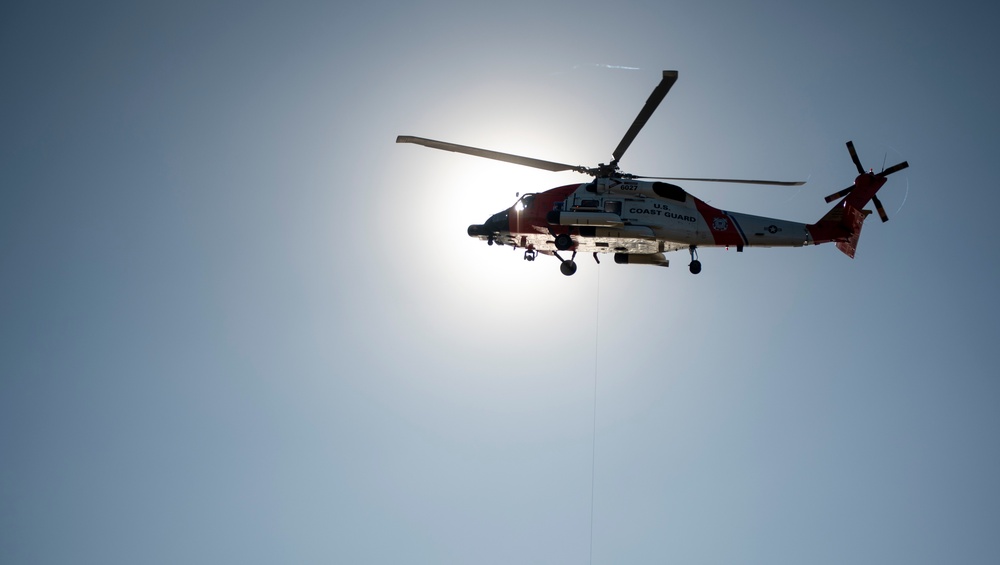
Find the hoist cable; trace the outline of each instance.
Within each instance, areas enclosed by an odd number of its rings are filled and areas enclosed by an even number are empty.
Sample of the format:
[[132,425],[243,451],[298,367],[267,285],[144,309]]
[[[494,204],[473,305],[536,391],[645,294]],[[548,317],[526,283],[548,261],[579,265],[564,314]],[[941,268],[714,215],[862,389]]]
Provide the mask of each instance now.
[[596,460],[596,427],[597,405],[597,391],[599,339],[599,331],[600,325],[599,321],[600,307],[600,266],[598,263],[597,272],[597,279],[595,325],[594,371],[593,417],[592,440],[592,466],[591,489],[590,544],[590,550],[589,561],[592,565],[593,549],[594,507],[595,480]]

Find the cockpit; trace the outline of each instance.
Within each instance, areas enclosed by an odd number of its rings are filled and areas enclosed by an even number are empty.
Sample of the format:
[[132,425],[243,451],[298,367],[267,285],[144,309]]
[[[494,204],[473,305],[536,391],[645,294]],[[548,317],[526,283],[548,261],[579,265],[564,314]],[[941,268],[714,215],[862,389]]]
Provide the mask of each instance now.
[[513,208],[517,213],[531,206],[537,193],[527,193],[520,197],[518,201],[514,204]]

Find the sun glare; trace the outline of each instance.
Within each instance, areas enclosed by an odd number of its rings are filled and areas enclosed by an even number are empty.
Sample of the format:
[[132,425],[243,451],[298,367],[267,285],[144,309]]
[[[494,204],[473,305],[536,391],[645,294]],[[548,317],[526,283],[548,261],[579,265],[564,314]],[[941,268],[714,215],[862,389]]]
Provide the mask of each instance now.
[[418,253],[407,253],[408,285],[412,285],[410,292],[421,300],[438,305],[435,325],[451,339],[461,342],[464,334],[486,319],[492,320],[496,332],[515,331],[519,319],[510,309],[510,304],[497,298],[515,295],[542,296],[568,292],[562,286],[568,283],[582,283],[586,276],[574,276],[571,280],[559,273],[557,260],[544,256],[533,262],[523,261],[524,249],[489,244],[485,241],[467,236],[468,225],[484,223],[493,214],[518,205],[520,195],[542,191],[568,182],[561,175],[465,156],[445,155],[450,164],[432,177],[413,181],[429,185],[423,197],[412,196],[406,199],[416,208],[407,212],[409,217],[423,219]]
[[[407,179],[421,194],[408,194],[406,198],[413,208],[404,212],[411,222],[421,226],[418,245],[434,251],[420,251],[416,257],[408,253],[404,261],[413,298],[439,305],[435,326],[458,343],[484,319],[491,319],[494,332],[515,331],[521,321],[505,297],[560,295],[573,292],[572,288],[585,286],[590,275],[581,273],[569,278],[561,274],[556,259],[541,255],[536,262],[523,261],[524,249],[495,245],[467,236],[468,226],[483,223],[494,214],[519,205],[519,197],[587,179],[574,172],[556,173],[472,156],[409,146],[423,173]],[[528,157],[577,164],[588,160],[579,147],[555,145],[585,138],[580,125],[567,117],[582,111],[570,111],[558,100],[508,85],[478,85],[440,102],[428,115],[448,116],[448,121],[436,121],[425,130],[418,127],[404,133]]]

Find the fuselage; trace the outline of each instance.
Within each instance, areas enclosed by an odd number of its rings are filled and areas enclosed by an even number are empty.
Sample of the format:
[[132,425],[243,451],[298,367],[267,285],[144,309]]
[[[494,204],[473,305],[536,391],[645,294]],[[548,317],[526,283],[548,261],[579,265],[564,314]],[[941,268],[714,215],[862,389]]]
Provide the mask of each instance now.
[[492,242],[545,252],[557,251],[556,237],[565,233],[573,239],[571,250],[581,252],[641,254],[660,253],[697,246],[732,246],[741,251],[746,246],[771,247],[796,247],[812,244],[812,238],[806,224],[716,209],[671,183],[611,178],[601,178],[592,182],[558,187],[540,193],[524,195],[514,206],[491,217],[485,224],[470,226],[469,234]]

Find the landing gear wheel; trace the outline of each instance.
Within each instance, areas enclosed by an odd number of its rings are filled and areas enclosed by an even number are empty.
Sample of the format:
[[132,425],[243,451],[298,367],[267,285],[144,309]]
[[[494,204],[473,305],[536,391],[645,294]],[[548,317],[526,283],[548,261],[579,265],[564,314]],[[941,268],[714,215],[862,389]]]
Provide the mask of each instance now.
[[567,276],[571,276],[576,272],[577,268],[575,261],[571,260],[565,260],[560,265],[560,270],[563,275]]
[[555,237],[555,245],[557,249],[561,251],[568,250],[573,244],[571,237],[567,234],[560,234]]
[[537,251],[530,249],[524,251],[524,260],[529,261],[534,261],[537,255]]
[[494,246],[494,240],[493,236],[489,236],[487,240],[488,245],[492,246],[493,244]]
[[689,269],[692,274],[700,274],[702,267],[700,261],[698,260],[697,247],[694,245],[690,245],[689,250],[692,260],[689,265]]

